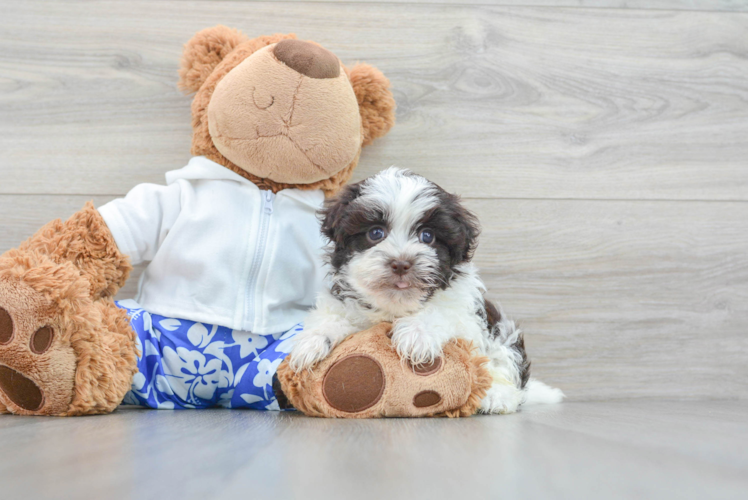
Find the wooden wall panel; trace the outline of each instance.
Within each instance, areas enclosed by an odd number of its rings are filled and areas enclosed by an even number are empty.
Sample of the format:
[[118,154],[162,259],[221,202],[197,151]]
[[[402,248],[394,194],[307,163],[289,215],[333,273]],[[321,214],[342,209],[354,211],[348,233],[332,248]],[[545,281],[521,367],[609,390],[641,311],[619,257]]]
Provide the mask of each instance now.
[[0,145],[4,152],[0,193],[121,194],[138,182],[160,182],[165,171],[184,165],[190,155],[189,99],[176,91],[176,72],[182,44],[198,29],[222,22],[242,28],[250,35],[289,30],[323,43],[348,64],[360,59],[377,65],[391,78],[399,107],[397,128],[365,152],[357,179],[393,164],[411,168],[467,196],[493,198],[746,200],[748,196],[748,141],[748,58],[748,14],[716,12],[354,3],[128,2],[43,2],[31,0],[4,4],[0,57]]

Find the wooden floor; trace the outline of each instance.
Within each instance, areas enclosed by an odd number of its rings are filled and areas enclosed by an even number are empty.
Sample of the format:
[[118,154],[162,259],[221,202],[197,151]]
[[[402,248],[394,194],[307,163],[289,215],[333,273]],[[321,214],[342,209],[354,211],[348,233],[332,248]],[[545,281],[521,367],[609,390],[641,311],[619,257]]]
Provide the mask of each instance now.
[[[411,168],[463,196],[485,226],[476,259],[492,296],[523,326],[535,375],[567,392],[570,401],[557,409],[537,409],[513,416],[450,421],[327,422],[291,416],[236,412],[167,413],[124,411],[102,418],[59,420],[0,418],[0,485],[18,497],[26,490],[52,499],[59,490],[93,497],[225,497],[261,492],[256,498],[301,496],[416,497],[489,498],[746,497],[748,394],[748,1],[733,0],[438,0],[293,2],[0,0],[0,252],[16,245],[50,219],[67,217],[90,199],[101,205],[143,182],[164,183],[164,172],[186,165],[190,155],[190,100],[175,89],[181,46],[196,30],[222,22],[254,35],[288,31],[324,44],[346,62],[369,61],[390,76],[398,105],[398,123],[391,133],[364,152],[356,181],[392,164]],[[132,296],[137,275],[120,295]]]
[[110,416],[67,419],[16,417],[0,418],[0,498],[183,499],[359,499],[580,499],[744,499],[748,493],[748,401],[703,402],[637,401],[564,403],[554,407],[531,407],[517,414],[498,417],[484,416],[461,420],[444,419],[356,421],[314,419],[287,413],[213,410],[176,412],[123,409]]

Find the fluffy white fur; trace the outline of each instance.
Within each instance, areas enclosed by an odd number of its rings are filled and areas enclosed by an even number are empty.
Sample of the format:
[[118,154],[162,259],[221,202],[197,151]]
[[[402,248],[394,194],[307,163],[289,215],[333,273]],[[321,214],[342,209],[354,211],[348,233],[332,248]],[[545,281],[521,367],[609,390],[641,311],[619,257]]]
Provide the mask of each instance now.
[[[523,355],[513,347],[522,333],[502,314],[501,320],[488,331],[484,301],[485,288],[474,265],[468,262],[457,264],[446,288],[440,288],[439,260],[434,247],[419,241],[418,224],[439,202],[436,195],[439,188],[424,178],[396,168],[390,168],[363,183],[360,196],[355,200],[358,210],[375,210],[383,213],[387,221],[387,236],[372,247],[354,254],[346,264],[332,274],[333,285],[337,285],[337,295],[331,289],[321,292],[315,308],[306,319],[304,331],[299,334],[290,361],[295,370],[308,369],[328,355],[331,350],[347,336],[385,321],[393,323],[392,341],[400,356],[414,364],[429,363],[442,354],[442,348],[450,339],[461,338],[469,340],[490,359],[490,370],[495,382],[482,402],[481,411],[488,413],[512,413],[524,402],[559,402],[564,393],[532,379],[521,389],[520,370]],[[390,263],[396,260],[406,260],[413,265],[405,276],[394,276]]]

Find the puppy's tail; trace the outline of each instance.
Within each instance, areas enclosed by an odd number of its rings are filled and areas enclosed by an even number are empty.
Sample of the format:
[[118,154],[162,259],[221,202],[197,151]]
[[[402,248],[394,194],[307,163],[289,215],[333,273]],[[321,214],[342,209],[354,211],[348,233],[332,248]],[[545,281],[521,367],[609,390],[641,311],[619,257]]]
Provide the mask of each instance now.
[[551,387],[536,379],[530,378],[524,388],[525,396],[523,405],[546,404],[555,404],[560,402],[566,397],[560,389]]

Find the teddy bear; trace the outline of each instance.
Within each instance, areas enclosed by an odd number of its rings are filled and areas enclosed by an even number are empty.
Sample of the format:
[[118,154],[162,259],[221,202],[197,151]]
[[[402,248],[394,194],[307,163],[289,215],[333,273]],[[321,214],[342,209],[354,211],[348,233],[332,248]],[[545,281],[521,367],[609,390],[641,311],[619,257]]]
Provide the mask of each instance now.
[[[166,185],[144,184],[134,187],[125,197],[96,208],[90,203],[65,221],[53,220],[17,248],[0,255],[0,414],[67,416],[110,413],[123,403],[165,409],[221,407],[275,410],[295,408],[315,417],[464,416],[474,413],[490,382],[483,360],[464,342],[445,347],[444,356],[428,367],[409,367],[400,360],[389,342],[387,323],[349,337],[313,370],[297,373],[287,367],[286,358],[325,275],[317,210],[348,181],[364,148],[393,127],[395,103],[386,76],[367,63],[346,68],[334,54],[316,43],[283,34],[250,38],[235,29],[218,26],[198,32],[184,47],[178,87],[192,93],[192,158],[185,167],[166,173]],[[114,302],[114,297],[128,278],[134,264],[148,262],[134,299]]]

